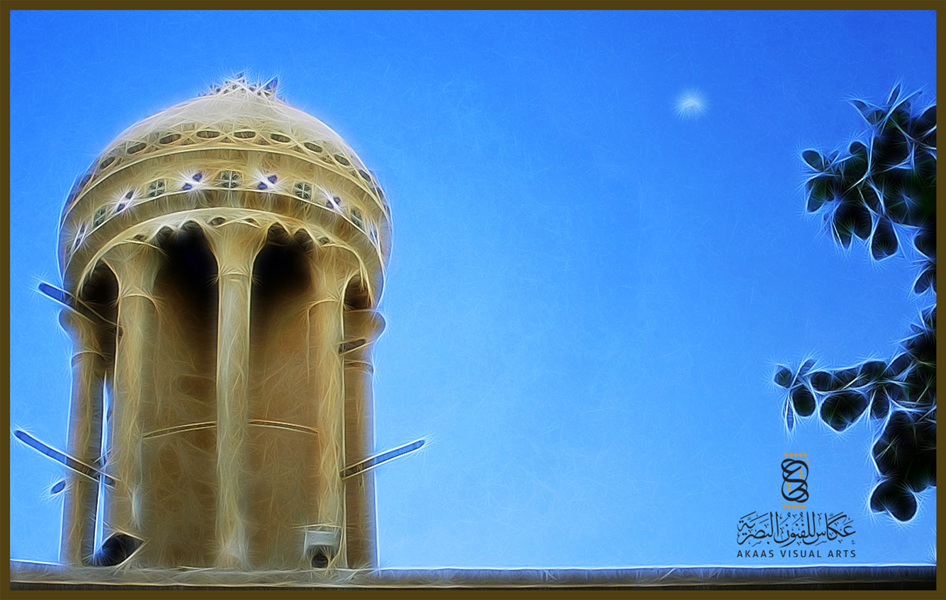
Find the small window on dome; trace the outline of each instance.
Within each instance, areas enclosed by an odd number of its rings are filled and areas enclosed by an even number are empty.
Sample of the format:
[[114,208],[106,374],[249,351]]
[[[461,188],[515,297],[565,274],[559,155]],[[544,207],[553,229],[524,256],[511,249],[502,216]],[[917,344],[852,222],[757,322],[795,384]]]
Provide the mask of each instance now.
[[360,211],[356,208],[352,208],[350,212],[353,223],[360,228],[363,228],[364,226],[362,215]]
[[249,130],[242,130],[234,132],[234,137],[241,139],[250,139],[256,137],[256,132]]
[[350,166],[350,163],[348,159],[344,156],[340,154],[335,154],[334,157],[337,162],[345,166]]
[[146,195],[147,197],[152,198],[156,197],[164,193],[166,189],[166,182],[162,179],[153,181],[148,184]]
[[320,153],[324,150],[323,149],[320,145],[310,142],[306,142],[305,141],[304,146],[311,151],[316,153]]
[[89,183],[93,176],[91,172],[90,172],[83,175],[77,182],[75,186],[75,191],[77,192],[81,190],[85,185]]
[[127,149],[128,154],[135,154],[143,150],[147,145],[143,142],[139,142],[134,144]]
[[236,188],[240,186],[242,181],[240,174],[234,171],[222,171],[218,176],[218,181],[221,186],[228,189]]
[[279,133],[271,133],[270,136],[271,139],[277,142],[283,143],[287,143],[291,141],[289,137]]
[[180,139],[182,134],[174,133],[170,134],[166,135],[159,140],[159,144],[170,144]]
[[196,136],[203,139],[212,139],[220,136],[222,134],[218,131],[210,130],[201,130],[196,133]]
[[295,196],[301,199],[306,200],[311,200],[312,194],[312,187],[309,183],[303,182],[296,182],[293,187],[293,192]]
[[96,210],[93,219],[93,227],[97,227],[101,225],[106,220],[107,208],[103,206]]
[[99,168],[104,170],[113,164],[115,160],[116,160],[114,156],[109,156],[102,160],[99,164]]
[[73,252],[81,246],[85,239],[87,228],[87,224],[83,223],[80,227],[78,231],[74,240],[73,247]]
[[372,180],[370,175],[367,171],[363,170],[359,170],[360,175],[365,181],[370,183]]

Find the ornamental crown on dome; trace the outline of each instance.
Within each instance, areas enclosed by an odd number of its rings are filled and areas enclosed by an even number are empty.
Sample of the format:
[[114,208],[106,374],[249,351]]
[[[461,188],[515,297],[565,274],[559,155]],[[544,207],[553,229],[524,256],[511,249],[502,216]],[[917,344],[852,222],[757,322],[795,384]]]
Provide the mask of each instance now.
[[200,95],[205,96],[231,94],[236,93],[253,94],[269,98],[278,97],[276,93],[278,85],[278,77],[274,77],[262,84],[258,83],[254,84],[249,83],[243,73],[239,73],[234,78],[228,79],[221,84],[215,84],[211,86],[209,91]]

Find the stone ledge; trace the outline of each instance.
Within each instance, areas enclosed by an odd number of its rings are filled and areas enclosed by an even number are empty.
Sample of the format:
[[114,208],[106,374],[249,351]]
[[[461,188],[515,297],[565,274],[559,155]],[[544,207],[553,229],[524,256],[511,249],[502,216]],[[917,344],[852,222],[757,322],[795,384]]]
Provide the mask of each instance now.
[[22,561],[10,561],[11,590],[44,589],[234,589],[381,588],[585,588],[675,589],[936,589],[936,566],[832,567],[774,568],[770,567],[750,568],[717,567],[582,569],[411,569],[337,570],[330,572],[319,570],[239,572],[215,569],[144,569],[130,570],[119,567],[70,567]]

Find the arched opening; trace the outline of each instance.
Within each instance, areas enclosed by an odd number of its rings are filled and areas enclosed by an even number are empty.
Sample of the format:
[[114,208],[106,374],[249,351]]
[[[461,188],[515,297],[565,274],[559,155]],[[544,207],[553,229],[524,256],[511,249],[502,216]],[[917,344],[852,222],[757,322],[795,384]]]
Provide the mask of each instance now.
[[[85,389],[87,408],[73,407],[79,411],[72,417],[69,453],[95,468],[108,471],[107,456],[111,418],[110,399],[116,343],[114,327],[94,318],[86,325],[91,325],[93,339],[88,342],[101,350],[99,355],[87,354],[74,363],[74,397],[78,390]],[[89,561],[94,565],[103,543],[103,528],[107,489],[103,481],[93,482],[81,477],[74,477],[67,502],[66,519],[80,519],[79,523],[70,523],[70,530],[81,537],[83,562]],[[105,320],[114,323],[117,318],[118,281],[115,275],[105,262],[99,262],[79,291],[78,299],[84,306],[79,312],[86,314],[88,308]],[[88,420],[84,423],[76,422],[75,418]]]
[[307,251],[312,242],[304,235],[291,236],[280,224],[270,228],[266,242],[254,262],[250,317],[250,342],[248,467],[249,529],[250,562],[258,568],[297,568],[304,559],[302,550],[309,498],[318,491],[312,475],[318,456],[316,416],[308,383],[309,332],[308,317],[313,285]]
[[371,299],[367,287],[362,280],[360,276],[355,276],[350,281],[346,289],[344,301],[346,310],[367,310],[371,308]]
[[216,262],[202,229],[195,223],[189,222],[179,229],[164,228],[153,241],[162,254],[162,262],[154,283],[156,314],[152,402],[141,405],[143,502],[142,509],[142,532],[145,538],[155,542],[141,550],[160,549],[161,555],[147,555],[147,563],[157,566],[172,565],[211,566],[216,558],[215,535],[216,496],[216,390],[215,385],[218,299]]

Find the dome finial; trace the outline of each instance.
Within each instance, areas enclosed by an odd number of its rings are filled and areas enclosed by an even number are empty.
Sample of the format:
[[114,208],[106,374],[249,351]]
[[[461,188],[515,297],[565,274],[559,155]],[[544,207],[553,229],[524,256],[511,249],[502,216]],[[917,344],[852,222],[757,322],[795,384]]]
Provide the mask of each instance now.
[[273,77],[264,84],[256,83],[249,83],[244,72],[239,72],[234,77],[228,78],[221,83],[211,84],[209,92],[203,95],[217,95],[237,93],[250,94],[258,95],[269,98],[277,97],[276,91],[278,84],[278,77]]

